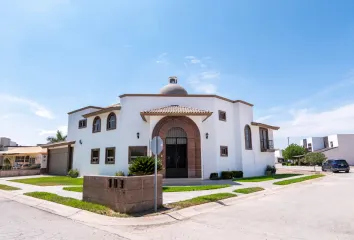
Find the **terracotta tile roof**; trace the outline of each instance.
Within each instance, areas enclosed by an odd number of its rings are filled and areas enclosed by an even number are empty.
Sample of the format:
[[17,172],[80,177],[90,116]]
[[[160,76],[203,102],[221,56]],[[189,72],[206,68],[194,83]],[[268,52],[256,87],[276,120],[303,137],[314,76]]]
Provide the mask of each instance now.
[[170,105],[172,106],[168,106],[149,110],[143,111],[142,110],[141,115],[144,121],[146,121],[145,115],[146,116],[184,116],[188,115],[201,116],[207,116],[204,120],[204,121],[214,113],[206,110],[202,110],[195,108],[182,106],[176,105]]
[[170,105],[172,106],[168,106],[160,108],[153,109],[141,112],[144,113],[150,114],[148,113],[157,114],[165,114],[174,113],[193,114],[200,114],[205,115],[203,114],[208,114],[212,113],[212,112],[195,108],[188,107],[176,105]]

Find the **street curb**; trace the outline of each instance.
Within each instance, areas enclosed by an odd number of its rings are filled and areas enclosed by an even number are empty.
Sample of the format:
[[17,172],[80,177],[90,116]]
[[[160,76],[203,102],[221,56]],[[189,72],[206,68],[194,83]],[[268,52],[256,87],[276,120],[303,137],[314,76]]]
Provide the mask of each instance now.
[[237,195],[237,197],[233,197],[215,202],[203,204],[157,215],[142,217],[126,217],[119,218],[106,216],[75,208],[47,201],[23,195],[22,193],[11,192],[0,190],[0,196],[11,200],[23,204],[54,214],[88,225],[97,227],[100,226],[104,228],[106,227],[131,226],[145,226],[169,224],[171,223],[185,220],[197,215],[219,209],[225,207],[234,205],[241,201],[251,199],[256,199],[275,194],[279,191],[287,188],[315,182],[323,179],[326,177],[322,177],[293,184],[278,186],[273,189],[268,189],[250,194],[245,194]]

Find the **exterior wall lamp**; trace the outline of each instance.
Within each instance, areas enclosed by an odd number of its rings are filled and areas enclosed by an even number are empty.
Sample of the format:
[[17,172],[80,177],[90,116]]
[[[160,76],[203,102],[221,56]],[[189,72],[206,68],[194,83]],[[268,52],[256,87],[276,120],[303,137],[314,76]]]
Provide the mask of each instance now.
[[209,133],[207,133],[205,134],[206,138],[207,140],[209,136]]
[[82,140],[80,138],[79,142],[82,146]]
[[137,137],[139,140],[140,136],[140,133],[138,131],[137,133]]

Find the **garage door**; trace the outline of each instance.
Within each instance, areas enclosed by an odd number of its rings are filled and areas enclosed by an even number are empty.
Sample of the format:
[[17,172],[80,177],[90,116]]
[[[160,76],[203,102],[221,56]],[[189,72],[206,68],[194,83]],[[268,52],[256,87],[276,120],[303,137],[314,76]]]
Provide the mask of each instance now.
[[69,150],[66,146],[65,148],[54,149],[50,149],[49,152],[49,174],[56,175],[67,175],[69,158]]

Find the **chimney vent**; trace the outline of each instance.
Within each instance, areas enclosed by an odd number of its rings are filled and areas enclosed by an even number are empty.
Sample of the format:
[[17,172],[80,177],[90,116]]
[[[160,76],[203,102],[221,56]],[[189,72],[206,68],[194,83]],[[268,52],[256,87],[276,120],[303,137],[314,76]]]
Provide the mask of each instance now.
[[172,84],[177,84],[177,77],[176,76],[172,76],[170,77],[169,78],[169,83]]

